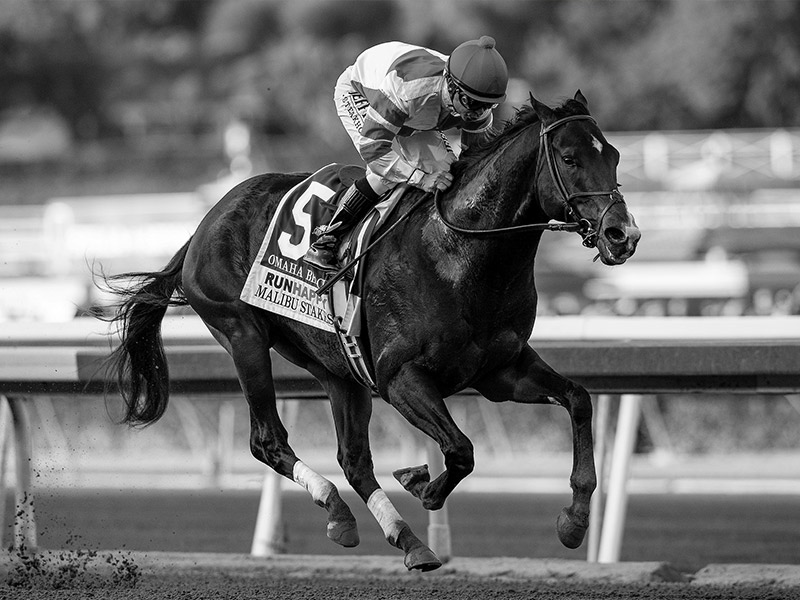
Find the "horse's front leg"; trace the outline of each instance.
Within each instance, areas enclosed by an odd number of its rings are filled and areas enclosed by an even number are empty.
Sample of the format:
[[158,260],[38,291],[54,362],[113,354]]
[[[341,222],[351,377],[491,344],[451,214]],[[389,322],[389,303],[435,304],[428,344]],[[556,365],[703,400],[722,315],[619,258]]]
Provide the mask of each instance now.
[[532,348],[525,346],[515,362],[483,379],[474,387],[486,398],[495,402],[511,401],[522,403],[556,403],[562,405],[570,415],[573,432],[573,467],[570,479],[573,496],[572,506],[564,509],[558,518],[557,529],[560,541],[567,547],[576,548],[581,545],[588,527],[590,500],[596,486],[592,433],[592,407],[590,395],[583,387],[560,375],[544,362]]
[[427,466],[404,469],[395,472],[395,476],[406,489],[419,498],[426,509],[435,510],[442,508],[447,497],[461,480],[471,473],[474,467],[474,453],[472,443],[454,422],[441,395],[427,371],[411,363],[405,363],[390,380],[387,388],[389,403],[413,425],[437,442],[444,456],[445,470],[434,481],[430,481]]

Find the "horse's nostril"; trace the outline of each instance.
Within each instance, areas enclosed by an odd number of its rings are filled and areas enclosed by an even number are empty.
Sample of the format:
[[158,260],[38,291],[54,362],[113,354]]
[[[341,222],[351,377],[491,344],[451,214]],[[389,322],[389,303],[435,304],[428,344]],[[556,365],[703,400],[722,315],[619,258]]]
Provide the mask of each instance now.
[[615,227],[609,227],[604,230],[604,235],[608,241],[614,244],[620,244],[624,243],[627,239],[627,235],[622,229]]

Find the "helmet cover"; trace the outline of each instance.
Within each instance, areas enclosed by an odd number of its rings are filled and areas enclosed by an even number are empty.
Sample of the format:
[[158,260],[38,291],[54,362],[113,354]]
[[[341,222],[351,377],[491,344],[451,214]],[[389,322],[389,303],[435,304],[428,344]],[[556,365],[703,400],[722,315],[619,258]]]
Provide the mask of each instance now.
[[489,36],[483,36],[478,39],[465,42],[459,45],[451,54],[447,62],[447,72],[457,85],[470,97],[478,101],[488,103],[498,103],[505,100],[508,81],[508,71],[504,60],[500,54],[495,48],[495,40]]

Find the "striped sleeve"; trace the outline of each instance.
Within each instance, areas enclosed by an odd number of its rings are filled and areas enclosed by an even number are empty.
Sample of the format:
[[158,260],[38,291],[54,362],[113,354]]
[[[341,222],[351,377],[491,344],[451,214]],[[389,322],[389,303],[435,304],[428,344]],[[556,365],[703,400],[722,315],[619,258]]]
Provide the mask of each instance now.
[[363,89],[370,105],[365,117],[357,150],[372,171],[390,181],[397,182],[406,181],[414,171],[414,167],[403,160],[392,148],[392,143],[409,117],[402,103],[396,96],[392,99],[387,91]]

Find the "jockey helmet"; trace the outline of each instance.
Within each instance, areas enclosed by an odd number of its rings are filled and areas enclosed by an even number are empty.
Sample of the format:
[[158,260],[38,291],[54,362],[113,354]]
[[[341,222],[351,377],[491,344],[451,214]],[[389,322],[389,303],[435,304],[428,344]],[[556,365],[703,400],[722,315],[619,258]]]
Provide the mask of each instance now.
[[479,102],[493,104],[505,101],[508,81],[508,71],[504,60],[500,54],[495,48],[495,40],[489,36],[483,36],[476,40],[472,40],[462,43],[452,52],[447,61],[446,70],[448,76],[467,96]]

